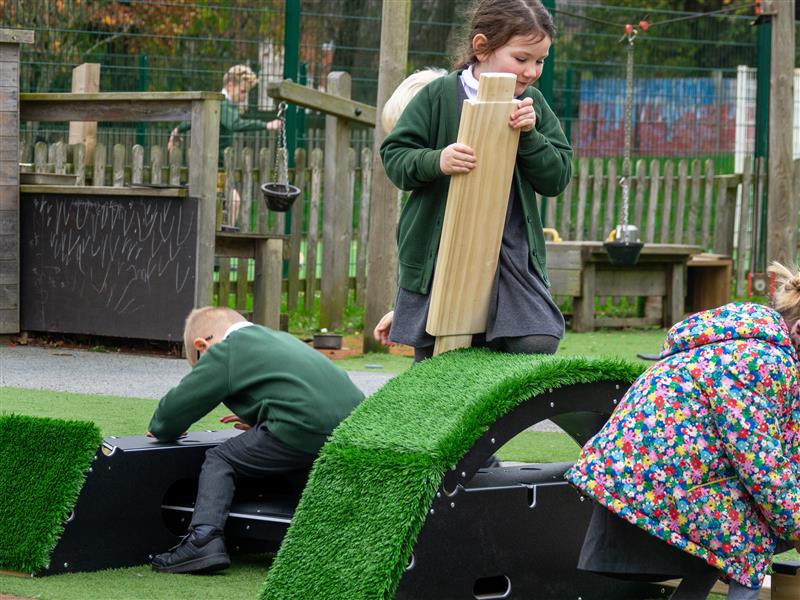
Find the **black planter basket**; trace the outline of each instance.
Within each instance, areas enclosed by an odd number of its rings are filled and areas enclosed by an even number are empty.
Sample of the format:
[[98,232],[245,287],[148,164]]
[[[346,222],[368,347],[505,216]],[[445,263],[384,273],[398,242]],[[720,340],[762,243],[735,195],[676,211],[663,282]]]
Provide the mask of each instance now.
[[267,205],[270,210],[278,212],[286,212],[292,205],[295,200],[300,194],[301,190],[297,187],[290,184],[270,183],[265,183],[260,186]]
[[637,263],[640,252],[644,245],[642,242],[634,242],[616,241],[608,241],[604,243],[604,247],[608,253],[610,264],[620,266],[632,266]]

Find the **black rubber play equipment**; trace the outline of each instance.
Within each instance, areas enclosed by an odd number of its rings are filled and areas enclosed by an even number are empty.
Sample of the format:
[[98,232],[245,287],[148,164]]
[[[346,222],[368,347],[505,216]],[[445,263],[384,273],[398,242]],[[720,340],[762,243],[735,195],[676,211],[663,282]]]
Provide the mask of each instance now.
[[[607,600],[667,597],[666,589],[659,585],[624,582],[577,571],[575,566],[593,505],[562,479],[570,463],[534,464],[488,469],[481,468],[502,445],[523,430],[543,420],[552,420],[581,446],[600,429],[627,388],[626,382],[602,382],[561,387],[532,397],[492,425],[461,460],[444,476],[397,592],[397,600],[427,600],[513,598]],[[176,443],[162,444],[145,437],[107,438],[98,452],[74,510],[43,574],[93,570],[142,564],[174,544],[185,531],[191,518],[198,476],[206,450],[239,432],[237,430],[192,433]],[[273,551],[279,547],[298,502],[300,483],[282,480],[239,482],[225,532],[229,551]]]
[[581,446],[601,428],[628,387],[628,383],[602,382],[591,384],[579,384],[552,390],[529,399],[492,425],[463,458],[443,478],[395,597],[399,600],[512,599],[561,600],[565,599],[606,600],[668,597],[667,589],[659,585],[623,581],[579,571],[575,567],[592,510],[592,503],[564,481],[563,474],[572,463],[533,464],[489,469],[480,469],[498,448],[523,430],[545,419],[552,420]]
[[[238,430],[194,432],[175,443],[160,443],[143,436],[106,438],[96,455],[75,507],[51,556],[49,566],[37,575],[45,575],[147,564],[153,556],[176,544],[188,527],[197,485],[197,479],[206,450],[237,434]],[[238,486],[226,528],[229,551],[273,551],[279,546],[298,501],[300,486],[295,482],[277,479],[243,483]]]

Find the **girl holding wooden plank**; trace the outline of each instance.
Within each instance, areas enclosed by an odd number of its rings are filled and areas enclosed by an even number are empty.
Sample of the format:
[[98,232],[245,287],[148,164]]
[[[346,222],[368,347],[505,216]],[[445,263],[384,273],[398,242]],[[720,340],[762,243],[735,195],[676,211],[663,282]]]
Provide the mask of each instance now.
[[451,176],[471,172],[479,161],[492,161],[492,156],[477,156],[473,148],[456,142],[461,108],[464,100],[476,97],[480,73],[510,73],[516,76],[515,97],[521,101],[508,119],[508,126],[521,132],[485,335],[473,337],[473,345],[484,345],[503,351],[522,353],[554,353],[564,332],[564,319],[548,292],[544,237],[535,194],[555,196],[564,190],[571,177],[572,150],[556,117],[541,94],[532,84],[540,77],[556,31],[550,15],[538,0],[480,0],[473,10],[467,46],[453,72],[433,80],[411,99],[380,149],[387,176],[400,188],[412,192],[401,213],[398,229],[399,259],[399,288],[394,311],[383,318],[375,331],[376,338],[385,343],[402,343],[415,347],[415,361],[432,356],[434,339],[425,329],[430,303],[430,292]]

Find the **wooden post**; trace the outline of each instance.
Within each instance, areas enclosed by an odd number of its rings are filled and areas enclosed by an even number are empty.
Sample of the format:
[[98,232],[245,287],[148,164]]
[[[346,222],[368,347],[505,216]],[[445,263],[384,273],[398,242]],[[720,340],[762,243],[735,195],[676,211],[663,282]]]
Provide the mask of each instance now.
[[213,263],[215,240],[218,145],[220,106],[219,100],[193,100],[191,122],[192,139],[189,151],[189,195],[198,199],[198,233],[195,293],[195,307],[211,305]]
[[[72,82],[71,89],[72,93],[94,93],[99,92],[100,84],[100,63],[83,63],[74,68],[72,72]],[[93,161],[94,151],[97,139],[97,122],[76,121],[69,124],[69,144],[83,143],[85,147],[85,154],[86,160],[90,165]]]
[[[349,184],[345,172],[347,162],[349,143],[349,127],[347,121],[335,116],[326,116],[324,166],[323,247],[320,315],[320,326],[332,330],[341,327],[348,294],[350,245],[352,228],[353,198],[348,195]],[[328,92],[341,97],[349,98],[351,93],[351,76],[344,72],[331,72],[328,78]]]
[[793,123],[795,47],[795,0],[766,0],[764,4],[764,14],[772,14],[772,34],[770,68],[769,129],[768,193],[767,204],[767,231],[762,233],[767,239],[766,264],[776,260],[788,266],[796,263],[797,244],[798,208],[794,192],[793,173],[793,128],[786,125]]
[[[372,337],[372,332],[380,319],[392,306],[396,289],[397,255],[395,240],[395,230],[398,218],[397,190],[387,178],[380,158],[379,149],[386,136],[380,119],[376,119],[373,142],[373,169],[370,206],[367,258],[366,298],[363,339],[364,352],[387,351],[384,347]],[[388,99],[405,76],[408,47],[408,34],[410,18],[410,0],[384,0],[382,10],[380,64],[376,107],[379,115]]]
[[19,207],[19,78],[20,44],[33,42],[34,35],[32,31],[0,28],[0,334],[19,333],[20,282]]

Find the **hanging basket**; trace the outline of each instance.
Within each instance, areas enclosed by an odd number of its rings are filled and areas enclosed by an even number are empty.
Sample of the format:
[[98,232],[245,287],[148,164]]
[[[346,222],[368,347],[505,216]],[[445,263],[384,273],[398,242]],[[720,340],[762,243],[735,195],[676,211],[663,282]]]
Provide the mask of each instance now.
[[639,242],[614,240],[605,242],[604,247],[608,254],[610,263],[619,266],[632,266],[636,264],[640,253],[645,243]]
[[290,184],[272,183],[265,183],[260,186],[267,205],[270,210],[278,212],[286,212],[292,205],[295,200],[300,194],[301,190],[297,187]]

